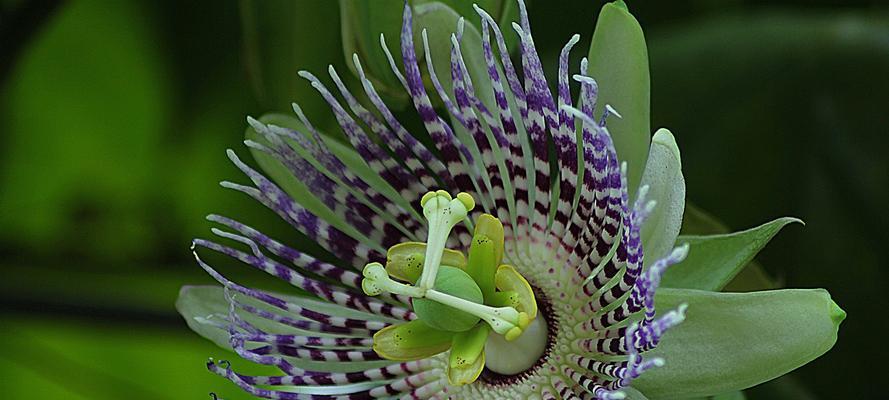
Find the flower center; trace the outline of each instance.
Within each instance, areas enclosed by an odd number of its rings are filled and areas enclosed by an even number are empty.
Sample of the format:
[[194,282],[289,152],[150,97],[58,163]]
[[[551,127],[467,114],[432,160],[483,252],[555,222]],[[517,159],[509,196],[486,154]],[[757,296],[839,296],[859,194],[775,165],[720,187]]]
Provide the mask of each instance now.
[[[366,294],[374,296],[385,293],[412,298],[413,307],[418,319],[409,323],[385,328],[374,335],[374,350],[382,357],[395,360],[413,359],[436,354],[449,349],[448,377],[451,384],[458,385],[474,382],[485,367],[488,351],[499,354],[490,358],[494,369],[508,375],[526,370],[542,356],[547,346],[548,329],[546,322],[536,318],[538,306],[533,289],[525,278],[511,265],[501,264],[504,253],[504,230],[500,221],[488,214],[481,215],[475,222],[468,257],[445,246],[451,231],[458,223],[466,221],[475,204],[471,196],[461,192],[454,199],[447,191],[428,192],[420,201],[428,224],[427,243],[402,243],[388,249],[386,266],[375,262],[366,265],[363,272],[362,288]],[[521,354],[522,359],[511,361],[506,352]]]

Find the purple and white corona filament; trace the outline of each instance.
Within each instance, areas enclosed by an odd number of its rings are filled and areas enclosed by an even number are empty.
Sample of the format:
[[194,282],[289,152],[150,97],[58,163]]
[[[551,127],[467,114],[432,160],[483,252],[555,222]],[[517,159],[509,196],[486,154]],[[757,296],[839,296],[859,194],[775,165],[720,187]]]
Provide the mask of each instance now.
[[[484,10],[475,7],[481,22],[482,47],[478,49],[486,64],[485,86],[471,80],[464,56],[462,19],[451,36],[450,71],[434,71],[427,31],[421,31],[423,54],[416,53],[411,7],[404,6],[400,67],[381,39],[393,71],[410,98],[426,132],[415,137],[385,104],[355,54],[353,61],[369,104],[358,101],[331,66],[328,72],[336,89],[332,92],[318,76],[300,71],[328,104],[365,170],[355,170],[356,157],[346,161],[341,147],[322,135],[295,104],[300,127],[295,130],[247,119],[259,138],[244,143],[278,162],[316,198],[307,203],[241,161],[233,150],[227,154],[253,185],[224,182],[223,186],[251,196],[334,257],[322,259],[291,247],[231,218],[210,215],[219,242],[197,238],[192,245],[200,266],[224,286],[229,312],[205,316],[221,337],[245,361],[276,367],[282,376],[251,376],[236,372],[231,362],[209,362],[206,367],[257,397],[277,399],[457,398],[618,399],[641,373],[670,361],[646,356],[670,327],[683,321],[685,306],[655,315],[654,296],[664,269],[683,260],[689,248],[681,245],[661,259],[644,261],[641,228],[656,205],[647,199],[648,186],[642,186],[631,200],[626,168],[644,168],[620,162],[606,124],[608,118],[620,116],[610,107],[596,119],[597,82],[588,75],[586,58],[578,66],[569,66],[569,53],[580,37],[572,37],[559,55],[557,93],[551,93],[531,35],[525,5],[519,0],[519,23],[512,25],[519,39],[521,69],[513,65],[500,28]],[[201,257],[208,252],[221,253],[285,281],[315,298],[285,296],[243,286],[226,278]],[[444,305],[469,321],[465,330],[434,329],[425,337],[405,328],[392,343],[382,343],[383,332],[420,321],[431,326],[452,323],[425,319],[420,307]],[[435,270],[463,280],[483,294],[484,304],[458,289],[439,291]],[[460,263],[479,263],[480,247],[497,254],[488,283]],[[434,93],[427,92],[418,57],[423,57]],[[418,268],[412,282],[389,268]],[[438,76],[449,73],[453,87],[444,87]],[[476,331],[482,341],[462,347]],[[474,356],[454,362],[458,349]],[[570,86],[579,85],[579,100],[572,99]],[[416,137],[429,135],[433,149]],[[502,234],[481,232],[493,225]],[[465,343],[453,338],[467,331]]]

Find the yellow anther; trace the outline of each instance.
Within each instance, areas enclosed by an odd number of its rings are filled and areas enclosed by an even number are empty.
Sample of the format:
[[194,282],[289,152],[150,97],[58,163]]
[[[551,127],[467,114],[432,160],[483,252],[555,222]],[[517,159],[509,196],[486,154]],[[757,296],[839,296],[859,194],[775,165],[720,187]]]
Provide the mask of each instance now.
[[520,327],[514,327],[508,331],[504,336],[507,341],[512,341],[516,339],[522,335],[523,331]]
[[457,194],[457,198],[465,207],[467,211],[471,211],[475,206],[475,202],[472,196],[469,194],[465,192],[461,192]]
[[423,297],[425,290],[418,287],[403,284],[395,281],[390,278],[384,266],[377,262],[366,264],[362,272],[364,278],[362,281],[362,289],[368,296],[375,296],[385,292],[413,297]]
[[431,199],[436,196],[436,192],[430,191],[423,195],[420,202],[421,206],[421,207],[425,207],[426,203]]
[[524,312],[520,312],[519,315],[519,319],[518,321],[519,327],[523,330],[527,328],[531,321],[531,318],[529,318],[528,314]]

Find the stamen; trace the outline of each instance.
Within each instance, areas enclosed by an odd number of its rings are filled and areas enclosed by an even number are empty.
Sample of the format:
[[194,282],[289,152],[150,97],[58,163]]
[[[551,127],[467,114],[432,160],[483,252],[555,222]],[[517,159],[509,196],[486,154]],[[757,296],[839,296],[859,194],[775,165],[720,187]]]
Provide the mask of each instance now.
[[478,317],[488,323],[495,332],[504,336],[509,341],[513,340],[519,337],[531,321],[527,313],[515,311],[517,309],[510,307],[492,307],[465,300],[458,297],[437,291],[433,289],[426,290],[425,297],[429,299]]
[[424,297],[426,290],[422,288],[397,282],[391,279],[382,264],[375,262],[366,265],[363,271],[362,289],[367,295],[374,296],[387,292],[388,293],[404,295],[412,297]]

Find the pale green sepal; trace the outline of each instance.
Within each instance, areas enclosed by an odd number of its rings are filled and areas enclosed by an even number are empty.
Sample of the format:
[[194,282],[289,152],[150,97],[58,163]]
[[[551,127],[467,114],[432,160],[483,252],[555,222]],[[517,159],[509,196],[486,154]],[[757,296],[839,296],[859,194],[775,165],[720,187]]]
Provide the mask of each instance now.
[[[231,349],[228,332],[218,326],[225,325],[225,319],[229,313],[229,304],[224,297],[224,289],[220,286],[182,286],[175,304],[177,310],[192,330],[223,348]],[[391,322],[396,320],[357,311],[328,302],[313,300],[306,297],[272,294],[277,297],[301,305],[308,306],[317,311],[345,317]],[[259,328],[268,331],[279,331],[283,329],[294,330],[277,323],[245,313],[241,316]],[[238,300],[252,305],[256,305],[252,299],[239,294],[234,294]],[[329,334],[320,333],[316,335],[325,336]]]
[[[399,106],[407,104],[408,96],[392,71],[385,55],[380,46],[380,34],[384,34],[396,56],[404,6],[404,0],[339,0],[341,36],[346,63],[353,72],[352,55],[357,53],[361,59],[367,76],[386,99],[389,105],[394,102]],[[456,21],[447,14],[426,16],[424,12],[430,7],[447,7],[456,15],[463,15],[476,29],[480,27],[480,21],[472,7],[474,3],[487,10],[508,33],[512,21],[516,19],[517,11],[514,0],[480,0],[472,2],[463,0],[444,0],[440,1],[414,0],[410,2],[416,12],[415,34],[425,27],[449,29],[448,34],[456,29]],[[450,40],[437,41],[432,45],[440,45],[450,51]],[[508,45],[513,46],[516,42],[515,35],[504,35]],[[415,38],[418,55],[422,55],[421,42]],[[434,91],[427,79],[427,91]],[[448,69],[439,70],[449,78]]]
[[656,201],[656,206],[644,224],[642,230],[642,239],[646,265],[650,265],[670,252],[675,244],[681,226],[685,204],[685,183],[681,168],[681,159],[679,150],[674,137],[670,131],[662,128],[657,131],[652,140],[647,162],[641,184],[649,187],[647,199]]
[[180,315],[184,318],[186,323],[193,331],[210,340],[220,347],[231,350],[231,346],[229,342],[229,333],[216,325],[225,323],[225,318],[229,311],[229,306],[224,297],[222,288],[213,286],[183,286],[180,290],[175,306]]
[[[340,141],[324,132],[320,132],[319,136],[329,151],[345,165],[348,170],[388,199],[399,205],[413,215],[419,222],[423,217],[384,179],[371,168],[351,146]],[[288,181],[296,181],[288,169],[272,157],[251,147],[251,152],[264,172],[275,180],[293,198],[299,200],[305,197],[315,197],[303,186],[295,187]],[[305,149],[292,140],[284,139],[294,151],[326,176],[338,183],[341,187],[351,192],[358,198],[367,200],[363,193],[341,181],[335,174],[328,170]],[[259,118],[259,122],[295,130],[307,136],[309,132],[300,120],[289,115],[270,113]],[[263,144],[268,144],[266,140],[256,133],[252,128],[247,127],[245,138]],[[395,225],[399,225],[392,216],[381,211],[378,215]],[[314,137],[308,136],[308,140],[314,141]],[[315,198],[315,202],[323,207],[321,203]],[[370,202],[370,206],[377,206]]]
[[[229,305],[224,296],[224,289],[219,286],[183,286],[176,301],[176,309],[185,320],[188,326],[195,332],[225,349],[232,351],[228,331],[224,328],[229,310]],[[332,303],[295,296],[272,294],[279,298],[326,314],[395,323],[396,320],[353,310]],[[297,367],[310,370],[332,372],[350,372],[376,368],[390,364],[390,361],[340,362],[315,361],[302,359],[289,359]],[[342,336],[338,334],[331,334],[300,330],[242,312],[238,314],[254,326],[268,332],[285,332],[315,336]],[[272,309],[245,296],[236,294],[238,300],[261,308]]]
[[440,353],[450,348],[454,333],[440,330],[431,327],[419,319],[405,323],[386,327],[375,334],[373,340],[373,350],[382,357],[389,360],[406,361],[423,359]]
[[667,287],[696,289],[718,291],[727,285],[785,225],[796,222],[803,223],[800,219],[784,217],[744,231],[726,234],[699,236],[680,236],[677,242],[690,244],[689,254],[685,260],[667,270],[662,279],[662,286]]
[[633,382],[633,386],[649,397],[667,400],[710,396],[747,388],[783,375],[813,360],[828,351],[835,343],[839,326],[847,314],[830,297],[829,293],[822,289],[791,289],[746,293],[722,293],[685,289],[661,288],[656,297],[656,306],[663,312],[674,309],[684,302],[688,304],[687,318],[684,322],[666,332],[657,349],[646,353],[646,357],[662,357],[666,363],[665,367],[651,369]]
[[589,67],[588,74],[599,82],[599,92],[596,115],[600,115],[605,105],[609,104],[621,114],[622,118],[609,118],[607,125],[615,144],[619,159],[628,162],[628,183],[631,197],[635,194],[641,180],[643,169],[646,163],[651,132],[650,125],[650,81],[647,48],[642,30],[637,20],[631,15],[624,4],[610,3],[604,6],[599,15],[589,51]]
[[[287,386],[287,392],[296,394],[311,395],[318,396],[314,398],[346,397],[350,394],[358,392],[368,391],[380,386],[380,381],[370,381],[348,384],[321,386]],[[215,400],[215,397],[210,398]]]
[[740,272],[729,282],[722,288],[722,291],[729,292],[747,292],[777,289],[783,287],[783,283],[768,274],[762,266],[755,261],[751,261],[747,266],[742,268]]

